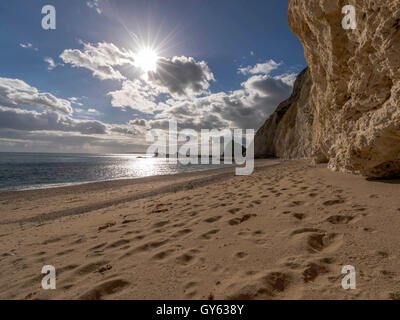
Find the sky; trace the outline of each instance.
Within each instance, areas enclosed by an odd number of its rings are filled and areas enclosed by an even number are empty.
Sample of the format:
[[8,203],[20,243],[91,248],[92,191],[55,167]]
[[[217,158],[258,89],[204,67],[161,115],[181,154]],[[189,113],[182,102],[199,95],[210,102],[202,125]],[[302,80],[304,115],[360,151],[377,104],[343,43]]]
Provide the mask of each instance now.
[[[289,29],[287,22],[287,0],[85,0],[9,0],[0,2],[0,152],[51,152],[118,153],[144,152],[148,143],[144,137],[150,129],[166,129],[169,120],[176,120],[180,129],[215,129],[236,128],[257,130],[280,103],[290,96],[296,75],[306,66],[302,45]],[[46,5],[53,5],[56,11],[56,29],[42,29],[42,8]]]

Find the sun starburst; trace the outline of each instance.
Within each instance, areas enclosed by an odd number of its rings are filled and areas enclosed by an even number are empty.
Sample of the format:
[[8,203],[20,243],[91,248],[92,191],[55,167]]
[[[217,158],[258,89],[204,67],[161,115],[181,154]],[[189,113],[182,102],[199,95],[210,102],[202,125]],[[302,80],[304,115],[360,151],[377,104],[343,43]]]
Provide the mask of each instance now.
[[155,72],[157,69],[157,62],[159,58],[156,51],[154,49],[150,48],[141,48],[135,55],[135,63],[136,67],[140,69],[145,73],[151,72]]

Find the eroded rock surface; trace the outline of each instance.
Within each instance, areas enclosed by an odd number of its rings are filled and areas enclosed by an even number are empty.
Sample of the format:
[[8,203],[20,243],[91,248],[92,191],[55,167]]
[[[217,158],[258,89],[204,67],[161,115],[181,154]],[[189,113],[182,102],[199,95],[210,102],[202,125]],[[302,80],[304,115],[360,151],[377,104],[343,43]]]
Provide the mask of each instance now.
[[275,156],[283,158],[307,158],[311,156],[312,144],[312,134],[313,112],[309,102],[310,92],[312,82],[307,68],[300,73],[295,82],[293,92],[290,98],[280,104],[276,110],[258,131],[255,138],[255,157],[271,157]]
[[[360,173],[369,177],[386,177],[400,174],[400,0],[289,0],[288,18],[290,27],[303,44],[312,82],[309,98],[305,107],[299,106],[298,110],[311,108],[314,114],[310,140],[311,146],[311,155],[316,162],[328,162],[331,169],[345,172]],[[304,135],[299,137],[293,142],[287,142],[281,136],[290,135],[291,125],[300,126],[302,124],[288,122],[278,126],[273,139],[267,139],[265,150],[279,156],[300,157],[308,153],[302,150],[293,152],[294,148],[293,143],[304,144]],[[346,5],[353,5],[356,9],[357,26],[355,30],[345,30],[342,26],[343,15],[342,8]]]
[[[303,44],[313,83],[310,102],[315,111],[315,117],[313,135],[313,157],[319,162],[329,159],[329,167],[335,170],[348,171],[374,177],[382,177],[400,173],[400,1],[396,0],[377,1],[373,0],[289,0],[289,24],[293,31],[299,38]],[[354,5],[356,9],[357,29],[344,30],[341,22],[343,18],[342,9],[346,5]]]

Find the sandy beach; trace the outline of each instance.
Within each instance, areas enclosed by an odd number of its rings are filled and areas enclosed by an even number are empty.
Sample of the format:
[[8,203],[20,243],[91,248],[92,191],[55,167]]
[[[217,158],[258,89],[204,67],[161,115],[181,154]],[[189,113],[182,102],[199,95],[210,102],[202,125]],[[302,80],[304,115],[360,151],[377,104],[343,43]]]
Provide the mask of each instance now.
[[[400,251],[398,247],[400,219],[400,193],[397,180],[368,181],[363,177],[331,172],[323,166],[313,166],[307,161],[258,160],[253,175],[238,177],[231,168],[139,179],[115,181],[41,190],[0,193],[1,212],[0,231],[0,298],[9,299],[400,299]],[[41,286],[43,265],[54,265],[57,275],[57,290],[43,290]],[[353,265],[356,270],[356,290],[344,290],[340,284],[344,276],[341,272],[344,265]]]

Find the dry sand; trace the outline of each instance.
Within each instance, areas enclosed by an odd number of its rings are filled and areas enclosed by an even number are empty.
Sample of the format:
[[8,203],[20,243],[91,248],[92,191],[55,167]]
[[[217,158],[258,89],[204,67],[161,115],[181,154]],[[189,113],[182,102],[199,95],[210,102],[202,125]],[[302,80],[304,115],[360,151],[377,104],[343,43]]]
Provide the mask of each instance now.
[[[108,182],[44,190],[0,193],[1,212],[0,225],[0,298],[11,299],[235,299],[400,299],[400,192],[399,181],[367,181],[361,177],[330,172],[323,166],[314,167],[303,161],[262,160],[257,162],[257,169],[252,176],[234,177],[232,168],[228,168],[180,175]],[[54,265],[57,272],[57,290],[41,290],[41,270],[44,265]],[[341,285],[343,265],[353,265],[356,269],[356,290],[345,291]]]

